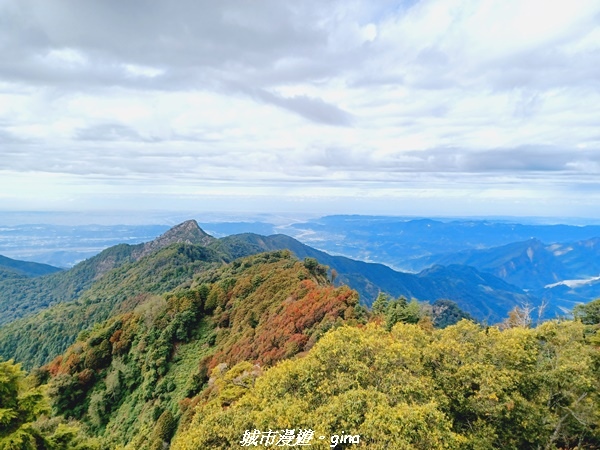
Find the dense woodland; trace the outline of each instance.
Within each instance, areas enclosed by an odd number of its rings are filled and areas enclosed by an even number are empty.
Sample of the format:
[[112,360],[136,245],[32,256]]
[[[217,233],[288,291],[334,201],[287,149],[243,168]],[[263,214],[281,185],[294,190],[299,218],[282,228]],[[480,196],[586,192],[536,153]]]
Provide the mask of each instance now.
[[196,246],[181,243],[172,245],[147,256],[138,262],[128,262],[107,272],[80,295],[76,300],[57,304],[36,314],[11,322],[0,329],[0,355],[11,356],[22,363],[28,369],[44,364],[62,352],[73,343],[80,332],[108,318],[115,313],[129,311],[153,295],[163,294],[185,282],[189,282],[195,273],[206,269],[214,265],[222,265],[222,259],[212,251]]
[[[358,293],[336,280],[336,274],[313,258],[299,259],[289,251],[281,250],[235,259],[246,240],[200,246],[189,243],[168,243],[137,259],[128,256],[93,280],[76,300],[60,304],[0,328],[0,349],[12,359],[0,363],[0,449],[225,449],[238,447],[246,430],[313,430],[316,436],[334,436],[343,432],[361,436],[360,443],[336,448],[407,449],[523,449],[600,448],[600,300],[576,307],[571,318],[534,323],[529,310],[516,308],[501,322],[493,326],[480,324],[447,299],[429,303],[381,293],[369,309],[360,304]],[[331,448],[329,440],[314,439],[311,448]]]

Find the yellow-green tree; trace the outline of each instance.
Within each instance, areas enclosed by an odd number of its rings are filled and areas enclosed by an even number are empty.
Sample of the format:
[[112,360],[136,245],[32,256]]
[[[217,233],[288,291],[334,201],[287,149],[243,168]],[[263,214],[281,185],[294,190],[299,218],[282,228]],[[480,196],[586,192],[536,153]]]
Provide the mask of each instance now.
[[600,325],[600,298],[585,304],[581,304],[576,306],[573,311],[575,318],[588,325]]
[[[362,442],[372,449],[405,448],[457,448],[463,440],[451,430],[451,421],[438,409],[435,399],[437,391],[421,377],[422,368],[414,348],[397,342],[392,335],[380,327],[370,325],[364,329],[343,327],[323,337],[306,357],[281,363],[256,380],[255,386],[235,404],[225,410],[214,402],[199,408],[191,426],[176,437],[172,448],[176,450],[207,448],[232,448],[238,445],[245,430],[262,430],[311,429],[316,433],[311,448],[321,449],[330,448],[330,437],[344,433],[361,436]],[[415,326],[416,339],[427,339],[424,331]]]
[[58,418],[50,419],[40,416],[49,411],[48,401],[40,388],[34,388],[29,382],[20,366],[10,361],[0,362],[0,450],[96,450],[100,448],[97,442],[84,436],[76,423],[68,423]]
[[25,381],[25,373],[20,366],[15,364],[11,361],[0,362],[0,450],[25,449],[36,449],[42,440],[40,433],[31,425],[39,415],[48,410],[42,391],[30,388]]
[[331,448],[330,437],[343,433],[360,436],[361,445],[370,449],[535,449],[597,448],[600,444],[599,349],[588,342],[583,324],[576,322],[548,322],[534,329],[518,327],[501,330],[494,327],[484,328],[466,320],[442,330],[434,330],[416,325],[399,323],[389,332],[374,324],[363,328],[342,327],[326,334],[305,357],[283,362],[265,372],[234,402],[225,405],[216,397],[197,406],[191,425],[174,436],[172,448],[176,450],[232,448],[238,446],[245,430],[314,430],[316,438],[312,443],[313,448]]

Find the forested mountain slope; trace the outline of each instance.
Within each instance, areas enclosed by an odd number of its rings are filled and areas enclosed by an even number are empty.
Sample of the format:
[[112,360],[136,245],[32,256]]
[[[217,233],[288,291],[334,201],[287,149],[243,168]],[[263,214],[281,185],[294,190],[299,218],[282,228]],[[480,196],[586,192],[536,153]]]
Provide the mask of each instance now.
[[0,255],[0,269],[12,271],[18,274],[29,277],[33,277],[45,275],[53,273],[59,272],[63,269],[49,265],[26,261],[22,261],[13,259]]
[[[171,446],[172,450],[229,449],[251,439],[257,430],[259,441],[272,429],[275,443],[291,435],[294,442],[309,429],[311,448],[367,448],[377,450],[400,449],[596,449],[600,443],[600,373],[598,367],[600,337],[596,328],[570,321],[545,323],[534,329],[518,327],[502,331],[495,327],[482,327],[466,321],[442,330],[433,330],[417,325],[398,324],[389,332],[378,326],[342,327],[330,332],[303,358],[287,361],[269,370],[237,391],[236,401],[223,402],[222,395],[233,391],[235,377],[247,370],[246,379],[251,378],[248,367],[232,367],[229,372],[213,372],[215,388],[196,405],[191,421],[181,419]],[[360,445],[339,445],[344,435]]]
[[63,271],[46,276],[31,279],[25,278],[7,281],[0,279],[0,325],[4,324],[21,317],[29,315],[54,304],[71,301],[77,298],[97,280],[110,270],[119,267],[124,264],[134,262],[151,253],[176,242],[205,245],[215,239],[207,235],[200,229],[195,221],[186,221],[168,231],[153,241],[146,243],[134,245],[122,244],[108,248],[97,255],[78,264],[69,270]]
[[0,355],[6,359],[14,358],[28,368],[41,365],[62,352],[74,341],[79,332],[108,318],[113,314],[130,311],[154,295],[162,294],[171,290],[183,283],[191,281],[195,273],[205,270],[213,265],[220,266],[224,260],[213,250],[188,244],[181,243],[172,245],[142,258],[138,261],[129,262],[109,271],[98,280],[75,301],[61,303],[32,315],[9,323],[0,328]]
[[[363,303],[369,305],[380,291],[396,296],[433,301],[440,299],[454,300],[459,307],[479,319],[492,323],[500,321],[511,309],[530,299],[525,293],[491,276],[459,268],[429,271],[417,275],[396,272],[386,266],[361,262],[320,252],[284,235],[266,237],[252,234],[235,235],[218,240],[209,236],[200,229],[195,221],[188,221],[172,229],[152,242],[135,246],[123,245],[113,247],[65,272],[31,280],[21,278],[4,281],[4,286],[0,291],[5,299],[3,320],[5,324],[0,330],[0,357],[15,358],[29,368],[43,364],[66,349],[80,332],[116,314],[129,311],[152,295],[166,292],[183,283],[190,281],[195,274],[241,257],[271,250],[290,249],[299,257],[311,259],[315,265],[319,263],[326,265],[331,269],[329,276],[339,284],[344,283],[357,290]],[[33,315],[29,314],[51,303],[58,303]],[[21,319],[8,323],[12,319],[27,315]]]
[[[236,369],[241,380],[219,394],[223,405],[233,401],[242,389],[265,369],[279,361],[307,351],[326,331],[343,323],[357,323],[356,316],[365,313],[358,305],[357,295],[347,287],[334,287],[328,282],[325,271],[318,268],[309,268],[285,250],[250,257],[224,267],[206,270],[196,275],[190,286],[179,288],[165,296],[155,296],[128,313],[116,315],[79,338],[64,354],[35,373],[39,380],[49,379],[49,389],[54,412],[65,417],[81,420],[112,449],[125,443],[138,450],[153,448],[170,438],[174,424],[182,417],[182,408],[192,410],[191,399],[207,387],[208,378],[214,370],[223,371],[240,363],[245,370]],[[171,423],[166,431],[160,427],[165,420]]]

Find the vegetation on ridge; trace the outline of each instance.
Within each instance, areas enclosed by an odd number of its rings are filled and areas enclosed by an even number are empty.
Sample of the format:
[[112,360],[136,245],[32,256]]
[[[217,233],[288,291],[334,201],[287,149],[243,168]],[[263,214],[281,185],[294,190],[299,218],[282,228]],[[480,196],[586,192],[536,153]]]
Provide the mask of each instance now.
[[[222,268],[201,272],[189,287],[179,289],[165,296],[149,299],[131,312],[115,316],[101,325],[80,335],[78,341],[63,354],[33,373],[41,384],[49,381],[49,393],[54,414],[81,421],[95,434],[103,437],[106,445],[111,448],[127,444],[136,449],[154,448],[167,439],[168,433],[152,433],[160,419],[176,425],[180,421],[190,420],[194,404],[203,402],[198,396],[208,386],[209,376],[215,369],[224,371],[239,363],[249,365],[255,375],[279,361],[307,351],[327,331],[344,323],[358,323],[366,312],[358,304],[357,294],[346,287],[335,287],[330,284],[322,267],[300,262],[285,250],[243,259]],[[219,401],[223,406],[232,402],[238,397],[240,386],[219,392]]]
[[[494,327],[482,327],[466,320],[442,330],[425,329],[417,325],[398,323],[389,332],[376,324],[364,328],[342,327],[327,334],[304,358],[287,361],[266,372],[228,408],[223,408],[216,398],[207,404],[197,407],[191,424],[179,430],[173,442],[172,450],[233,448],[238,445],[245,430],[265,430],[312,429],[316,436],[331,436],[346,433],[360,436],[361,446],[371,449],[518,449],[597,448],[600,444],[600,360],[598,330],[594,333],[579,322],[547,322],[534,329],[518,327],[502,331]],[[330,448],[330,441],[315,439],[310,448]]]
[[175,244],[148,255],[139,261],[126,263],[107,272],[75,301],[59,304],[28,317],[9,323],[0,329],[0,357],[16,359],[29,369],[42,365],[67,349],[81,331],[105,320],[115,313],[130,311],[153,295],[166,293],[183,283],[191,281],[194,274],[215,265],[222,265],[222,257],[211,250],[188,244]]
[[[357,292],[333,282],[337,275],[308,255],[302,262],[285,249],[232,260],[232,254],[258,250],[262,239],[218,241],[204,235],[205,247],[182,242],[167,245],[171,238],[167,233],[162,249],[140,248],[147,255],[108,270],[76,299],[0,328],[0,349],[9,357],[23,358],[36,368],[42,359],[50,362],[33,370],[29,377],[13,362],[0,362],[0,450],[19,449],[213,449],[238,447],[246,430],[293,434],[301,430],[315,432],[312,448],[331,448],[330,437],[346,433],[360,438],[360,446],[367,448],[546,449],[600,449],[600,299],[574,308],[574,320],[549,321],[532,328],[526,309],[515,308],[497,328],[462,320],[470,317],[446,299],[431,304],[380,293],[370,311],[359,304]],[[197,225],[187,222],[184,230],[193,241]]]

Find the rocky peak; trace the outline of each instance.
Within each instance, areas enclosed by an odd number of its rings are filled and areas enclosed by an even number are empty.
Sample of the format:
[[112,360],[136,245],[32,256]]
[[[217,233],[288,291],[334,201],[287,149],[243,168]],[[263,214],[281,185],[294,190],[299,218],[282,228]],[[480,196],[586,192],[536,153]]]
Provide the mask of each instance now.
[[135,258],[138,259],[148,254],[160,249],[168,246],[174,243],[183,243],[206,246],[217,239],[203,231],[195,220],[188,220],[175,226],[167,231],[163,234],[152,241],[146,243],[141,247],[139,252],[136,252]]

